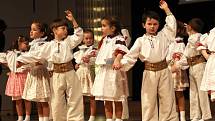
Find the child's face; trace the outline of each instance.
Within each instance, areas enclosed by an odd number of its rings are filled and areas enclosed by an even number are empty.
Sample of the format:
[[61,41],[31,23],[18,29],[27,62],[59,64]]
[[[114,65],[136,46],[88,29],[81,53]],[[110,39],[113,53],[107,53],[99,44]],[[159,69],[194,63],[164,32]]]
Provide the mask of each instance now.
[[114,26],[112,27],[110,26],[108,21],[104,19],[101,21],[102,29],[101,27],[103,35],[104,36],[110,35],[114,34],[114,32],[116,28]]
[[151,18],[147,18],[145,23],[143,23],[143,27],[146,29],[146,33],[151,35],[155,35],[157,33],[159,26],[159,21],[155,19]]
[[92,33],[88,32],[89,33],[84,33],[84,37],[83,42],[86,46],[91,46],[92,45],[94,40],[93,37]]
[[53,28],[54,36],[55,34],[55,39],[57,39],[61,40],[67,37],[67,32],[68,34],[67,30],[67,26],[58,26],[60,27]]
[[186,27],[186,31],[189,35],[192,30],[192,27],[189,25],[184,26]]
[[20,42],[19,45],[19,50],[22,51],[27,51],[28,47],[28,42],[26,41],[22,42]]
[[34,23],[31,25],[30,36],[30,38],[34,39],[41,38],[44,34],[44,32],[41,32],[38,26]]

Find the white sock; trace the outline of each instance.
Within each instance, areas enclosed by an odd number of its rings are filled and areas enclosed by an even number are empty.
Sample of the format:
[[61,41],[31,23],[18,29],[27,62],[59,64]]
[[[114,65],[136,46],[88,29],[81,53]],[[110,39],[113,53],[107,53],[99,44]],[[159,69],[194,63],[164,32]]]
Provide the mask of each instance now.
[[43,117],[43,121],[49,121],[49,117]]
[[180,121],[186,121],[185,112],[186,111],[180,111]]
[[44,117],[39,117],[39,121],[44,121],[43,118]]
[[121,119],[117,119],[114,121],[124,121]]
[[30,121],[30,115],[27,115],[26,114],[25,119],[24,121]]
[[87,121],[94,121],[95,120],[95,116],[90,116],[89,120]]
[[106,121],[113,121],[113,119],[106,119]]
[[16,121],[23,121],[23,116],[18,116],[18,120]]

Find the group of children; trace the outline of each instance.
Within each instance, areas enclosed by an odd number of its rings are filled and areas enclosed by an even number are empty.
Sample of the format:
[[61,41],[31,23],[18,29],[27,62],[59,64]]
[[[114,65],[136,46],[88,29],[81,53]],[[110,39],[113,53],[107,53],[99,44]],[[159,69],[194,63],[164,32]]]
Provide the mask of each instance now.
[[[8,74],[9,77],[7,82],[5,94],[12,97],[15,102],[18,116],[18,121],[23,121],[23,99],[25,103],[25,111],[26,115],[24,121],[30,121],[31,107],[31,101],[37,102],[39,121],[48,121],[52,119],[55,121],[84,121],[84,114],[83,97],[90,97],[90,117],[88,121],[95,121],[96,109],[96,100],[104,101],[104,106],[106,121],[121,121],[125,118],[128,118],[128,110],[127,97],[129,96],[126,72],[134,65],[138,58],[145,63],[145,69],[143,73],[141,96],[142,116],[142,121],[180,121],[186,121],[185,114],[185,101],[183,92],[186,87],[190,86],[190,117],[192,121],[203,121],[212,118],[208,96],[208,91],[211,91],[211,100],[215,101],[214,74],[214,66],[213,62],[215,49],[213,41],[215,38],[214,34],[215,30],[213,28],[209,34],[201,35],[203,23],[199,18],[192,19],[187,25],[181,22],[176,20],[165,1],[160,1],[160,7],[167,14],[166,23],[161,31],[158,32],[160,18],[158,14],[152,11],[144,12],[142,20],[142,24],[146,32],[143,36],[138,38],[129,51],[128,47],[130,40],[130,36],[127,30],[123,30],[119,21],[116,17],[107,16],[101,19],[101,28],[103,35],[98,48],[94,46],[94,36],[93,31],[87,29],[83,30],[76,22],[71,11],[65,11],[67,20],[72,23],[74,30],[74,35],[68,35],[68,26],[66,21],[61,19],[54,20],[50,27],[53,37],[50,42],[50,37],[47,33],[48,29],[46,25],[36,21],[31,24],[30,37],[33,40],[28,44],[28,38],[20,35],[10,50],[4,53],[0,53],[0,63],[9,67],[10,71]],[[189,37],[187,45],[184,44],[184,38],[187,33]],[[190,83],[188,83],[188,77],[186,71],[189,67],[189,77]],[[73,50],[78,46],[79,50],[73,54]],[[95,64],[98,71],[95,74]],[[71,62],[74,58],[75,64]]]

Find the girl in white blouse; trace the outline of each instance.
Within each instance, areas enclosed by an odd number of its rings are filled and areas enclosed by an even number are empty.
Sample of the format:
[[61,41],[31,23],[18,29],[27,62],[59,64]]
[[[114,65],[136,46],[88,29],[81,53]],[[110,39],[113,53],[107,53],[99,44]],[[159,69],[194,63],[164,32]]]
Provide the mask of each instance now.
[[[27,74],[26,67],[23,66],[19,68],[16,67],[16,64],[18,56],[22,55],[28,48],[28,39],[25,39],[27,38],[23,36],[19,36],[18,39],[13,42],[12,50],[8,51],[5,53],[0,53],[0,63],[6,64],[10,70],[9,76],[6,87],[5,93],[7,96],[11,96],[13,101],[15,101],[17,113],[18,115],[18,120],[16,121],[23,121],[23,102],[22,98],[23,92],[24,89],[27,76]],[[24,100],[25,102],[25,112],[26,114],[25,121],[30,121],[31,106],[31,102],[26,100]]]
[[[39,117],[39,121],[48,121],[49,113],[49,106],[48,102],[50,99],[50,85],[49,87],[50,79],[49,74],[47,68],[47,61],[44,60],[40,62],[32,62],[32,66],[33,65],[28,74],[23,95],[22,97],[27,100],[37,102],[37,108]],[[31,43],[30,41],[30,48],[29,52],[22,55],[18,57],[18,60],[26,60],[31,61],[31,56],[40,54],[38,52],[41,48],[46,42],[47,36],[46,38],[47,27],[46,25],[38,21],[33,21],[31,25],[30,36],[31,39],[33,39]]]
[[99,50],[95,63],[100,67],[98,72],[96,75],[92,91],[92,93],[96,100],[101,100],[105,102],[105,107],[106,121],[112,121],[113,115],[113,105],[112,107],[113,101],[115,105],[116,121],[121,121],[122,119],[122,111],[123,109],[122,102],[126,100],[128,93],[127,80],[126,73],[118,70],[114,70],[112,67],[113,64],[118,62],[122,57],[128,50],[126,46],[126,42],[124,38],[120,33],[121,29],[119,21],[114,17],[113,17],[108,16],[103,18],[101,22],[102,26],[102,30],[104,37],[103,41]]
[[94,95],[93,97],[91,91],[93,84],[95,76],[95,58],[97,53],[97,49],[95,48],[94,47],[94,35],[92,30],[87,29],[85,30],[84,31],[84,35],[82,43],[84,43],[78,47],[79,49],[79,51],[75,52],[74,55],[75,62],[77,63],[75,67],[76,68],[76,72],[81,82],[82,90],[83,95],[86,96],[90,97],[90,117],[88,121],[93,121],[95,120],[96,108],[96,103]]

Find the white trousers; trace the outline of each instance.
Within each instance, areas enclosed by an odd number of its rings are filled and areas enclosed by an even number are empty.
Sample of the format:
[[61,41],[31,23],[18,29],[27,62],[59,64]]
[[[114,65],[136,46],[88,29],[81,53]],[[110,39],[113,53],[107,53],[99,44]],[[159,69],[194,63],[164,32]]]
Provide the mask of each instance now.
[[71,70],[71,71],[63,73],[53,73],[53,79],[51,84],[52,90],[51,88],[52,94],[51,101],[52,111],[53,121],[84,121],[83,100],[81,85],[80,81],[79,81],[77,76],[74,70]]
[[152,71],[144,70],[142,85],[141,95],[142,115],[142,121],[179,121],[177,112],[176,111],[175,97],[173,83],[170,70],[167,68],[160,71]]

